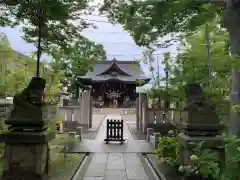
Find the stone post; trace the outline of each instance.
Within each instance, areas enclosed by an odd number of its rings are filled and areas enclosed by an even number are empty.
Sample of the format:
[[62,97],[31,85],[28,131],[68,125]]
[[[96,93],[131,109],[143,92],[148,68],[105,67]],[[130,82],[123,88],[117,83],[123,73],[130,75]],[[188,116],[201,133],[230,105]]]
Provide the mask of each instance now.
[[139,129],[141,129],[142,131],[143,125],[143,106],[144,98],[146,94],[147,93],[139,93]]
[[148,114],[148,102],[146,94],[142,100],[142,129],[143,133],[145,133],[146,135],[148,126],[149,121]]
[[151,128],[147,128],[147,141],[150,141],[150,136],[153,135],[153,129]]
[[139,113],[140,109],[139,97],[137,97],[136,102],[136,128],[139,129],[139,125],[140,117],[139,115],[140,111]]
[[82,92],[81,105],[81,125],[86,128],[90,128],[91,122],[90,124],[91,116],[91,91],[90,90]]
[[186,112],[184,112],[183,121],[179,126],[183,131],[183,133],[179,134],[177,138],[181,146],[180,151],[180,161],[182,165],[186,165],[190,163],[190,157],[193,153],[192,151],[193,145],[189,142],[199,143],[204,142],[202,148],[213,149],[217,149],[220,154],[222,149],[218,149],[220,145],[222,145],[222,139],[216,135],[220,135],[221,133],[222,126],[220,125],[220,121],[215,111],[215,107],[211,100],[205,97],[202,90],[200,86],[196,84],[190,84],[186,86],[186,94],[188,102],[187,106],[185,108]]
[[1,179],[6,180],[12,179],[13,180],[17,179],[32,180],[43,180],[48,179],[49,163],[49,151],[48,142],[54,138],[55,136],[54,132],[48,132],[48,121],[46,111],[42,101],[46,81],[42,78],[34,77],[29,84],[27,88],[23,90],[23,92],[14,96],[13,105],[14,108],[9,117],[5,122],[8,126],[8,131],[0,135],[0,141],[5,142],[4,157],[4,162],[3,175]]
[[92,126],[92,112],[93,108],[92,105],[93,99],[92,101],[92,97],[90,94],[90,98],[89,111],[89,128],[93,127]]

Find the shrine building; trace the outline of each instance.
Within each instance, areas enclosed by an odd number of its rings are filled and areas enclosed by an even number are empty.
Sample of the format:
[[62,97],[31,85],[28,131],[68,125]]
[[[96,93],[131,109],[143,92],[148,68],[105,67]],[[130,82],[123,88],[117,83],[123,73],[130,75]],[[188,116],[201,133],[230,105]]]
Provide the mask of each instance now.
[[85,76],[80,76],[79,79],[84,85],[91,85],[92,89],[93,107],[119,107],[121,108],[134,107],[135,105],[137,95],[136,91],[136,87],[142,86],[150,81],[150,78],[146,77],[142,71],[140,66],[138,62],[134,61],[117,61],[115,58],[111,61],[105,61],[97,62],[94,66],[92,71],[87,72]]

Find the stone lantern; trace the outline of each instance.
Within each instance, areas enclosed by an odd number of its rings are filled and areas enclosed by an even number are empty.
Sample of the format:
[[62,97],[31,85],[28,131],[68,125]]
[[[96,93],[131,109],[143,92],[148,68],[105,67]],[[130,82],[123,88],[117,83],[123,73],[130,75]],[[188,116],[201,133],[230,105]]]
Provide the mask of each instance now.
[[191,142],[199,143],[204,141],[203,148],[211,149],[215,149],[222,144],[222,140],[219,136],[221,133],[222,126],[218,117],[215,110],[215,107],[212,101],[205,96],[201,87],[197,84],[188,84],[185,89],[187,100],[187,104],[184,110],[183,122],[179,125],[183,132],[177,137],[179,142],[181,146],[180,153],[180,160],[183,165],[189,164],[189,157],[191,156],[192,150]]
[[1,134],[1,141],[5,142],[4,157],[4,166],[3,177],[0,179],[10,179],[39,180],[46,179],[48,175],[49,151],[48,142],[54,138],[55,136],[54,132],[48,132],[48,124],[47,113],[43,99],[46,82],[45,80],[39,77],[34,77],[29,84],[21,93],[14,96],[13,103],[13,109],[9,118],[5,122],[8,126],[8,132]]

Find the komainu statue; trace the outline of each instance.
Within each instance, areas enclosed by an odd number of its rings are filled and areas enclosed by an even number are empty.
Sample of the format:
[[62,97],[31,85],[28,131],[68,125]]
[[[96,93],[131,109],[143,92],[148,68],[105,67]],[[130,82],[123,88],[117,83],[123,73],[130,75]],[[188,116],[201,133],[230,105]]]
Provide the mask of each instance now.
[[185,111],[185,115],[183,119],[184,122],[182,124],[187,134],[198,135],[214,135],[219,134],[220,130],[220,121],[216,112],[216,108],[214,103],[209,98],[205,96],[203,91],[199,84],[188,84],[185,89],[187,104],[184,109]]
[[187,104],[188,103],[185,109],[189,109],[189,108],[197,110],[199,110],[203,108],[209,108],[213,111],[215,111],[216,107],[215,105],[210,99],[205,96],[203,91],[199,84],[188,84],[185,88],[185,92],[187,100]]
[[9,119],[6,120],[6,124],[9,125],[9,130],[12,131],[42,131],[46,130],[47,126],[46,127],[47,123],[44,117],[44,91],[46,84],[46,80],[43,79],[39,77],[33,77],[29,84],[20,94],[16,94],[14,97],[13,102],[13,110],[10,115]]

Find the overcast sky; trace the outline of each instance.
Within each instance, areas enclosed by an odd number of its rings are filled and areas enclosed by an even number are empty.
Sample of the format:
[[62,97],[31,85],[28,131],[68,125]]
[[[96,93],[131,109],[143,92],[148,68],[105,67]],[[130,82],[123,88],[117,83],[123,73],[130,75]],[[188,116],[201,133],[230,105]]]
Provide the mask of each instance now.
[[[138,59],[142,58],[142,54],[143,52],[142,48],[138,47],[134,42],[130,35],[123,29],[121,25],[117,24],[118,25],[113,25],[109,22],[105,16],[91,15],[92,16],[83,17],[93,23],[97,26],[97,29],[90,28],[83,31],[83,35],[91,40],[103,45],[105,50],[107,54],[108,60],[112,60],[114,57],[118,60],[131,60]],[[21,37],[24,34],[17,28],[1,28],[0,26],[0,31],[6,34],[10,42],[13,49],[17,51],[30,56],[32,52],[37,51],[33,44],[30,44],[24,41]],[[172,52],[174,55],[176,52],[176,46],[170,46],[172,47],[157,50],[154,54],[159,54],[154,56],[162,60],[164,52]],[[142,67],[146,75],[150,76],[147,65],[142,64]],[[160,75],[164,75],[163,67],[164,66],[160,65]]]

